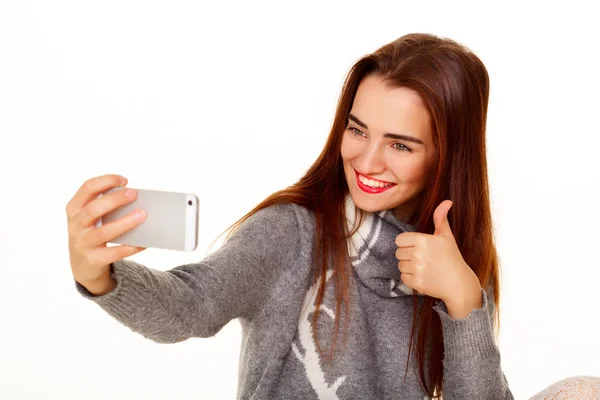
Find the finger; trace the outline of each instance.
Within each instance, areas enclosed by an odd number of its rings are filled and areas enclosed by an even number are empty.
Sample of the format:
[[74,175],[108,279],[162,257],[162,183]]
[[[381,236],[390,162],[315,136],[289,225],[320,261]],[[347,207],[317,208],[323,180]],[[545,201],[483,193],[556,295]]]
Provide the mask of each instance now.
[[124,177],[114,174],[110,174],[92,178],[88,180],[80,187],[71,200],[67,203],[66,210],[67,216],[70,220],[77,215],[88,203],[96,198],[100,194],[114,187],[117,187],[121,185],[126,185],[127,181]]
[[414,267],[412,262],[410,261],[399,261],[398,263],[398,267],[401,273],[404,274],[404,273],[413,274],[414,270]]
[[405,232],[398,235],[395,240],[395,244],[399,247],[408,247],[415,246],[417,243],[418,238],[424,234],[417,232]]
[[117,245],[119,246],[103,247],[97,248],[91,251],[89,258],[94,260],[94,265],[100,265],[105,266],[115,262],[131,256],[140,252],[147,248],[134,246],[124,245]]
[[100,197],[87,204],[71,221],[70,226],[71,230],[75,232],[91,227],[100,218],[109,212],[119,207],[129,203],[135,200],[137,193],[134,189],[126,189],[122,190],[119,190]]
[[414,249],[416,248],[412,247],[404,247],[400,248],[397,248],[396,252],[395,253],[396,259],[397,259],[401,261],[411,261],[413,257]]
[[400,277],[401,281],[408,287],[412,289],[417,290],[418,282],[416,278],[412,274],[408,273],[402,273]]
[[91,248],[95,248],[107,243],[126,232],[127,232],[139,225],[145,220],[146,216],[145,210],[137,209],[122,218],[104,225],[98,228],[91,229],[84,233],[83,239],[86,247]]
[[434,212],[433,217],[435,229],[434,235],[441,235],[452,236],[452,231],[449,222],[448,217],[448,213],[453,204],[450,200],[445,200],[439,205]]

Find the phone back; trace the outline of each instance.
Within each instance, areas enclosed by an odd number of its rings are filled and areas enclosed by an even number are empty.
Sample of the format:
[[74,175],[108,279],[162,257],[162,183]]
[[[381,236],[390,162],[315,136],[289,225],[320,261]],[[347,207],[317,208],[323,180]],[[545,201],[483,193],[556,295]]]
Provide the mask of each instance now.
[[[137,209],[143,209],[146,213],[146,219],[138,226],[110,241],[112,243],[131,245],[135,246],[187,251],[194,250],[197,246],[198,218],[199,200],[194,194],[140,189],[135,189],[137,193],[136,199],[132,202],[120,207],[105,215],[99,222],[98,226],[123,218]],[[109,190],[105,194],[118,190],[122,190],[125,188],[114,188]]]

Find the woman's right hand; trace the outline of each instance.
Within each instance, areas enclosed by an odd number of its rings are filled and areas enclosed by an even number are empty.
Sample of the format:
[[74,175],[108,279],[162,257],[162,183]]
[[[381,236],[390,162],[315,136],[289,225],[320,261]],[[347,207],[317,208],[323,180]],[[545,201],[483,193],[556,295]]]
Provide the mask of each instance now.
[[[109,212],[134,200],[136,195],[135,190],[129,189],[116,191],[98,198],[99,195],[114,187],[123,186],[127,183],[126,179],[118,175],[105,175],[90,179],[83,184],[68,203],[66,209],[68,224],[70,261],[73,277],[94,295],[101,295],[111,291],[117,285],[110,273],[110,265],[114,262],[140,252],[146,248],[122,245],[108,247],[106,243],[137,226],[145,220],[145,214],[143,210],[137,210],[118,220],[96,228],[96,221]],[[131,197],[126,196],[131,193]]]

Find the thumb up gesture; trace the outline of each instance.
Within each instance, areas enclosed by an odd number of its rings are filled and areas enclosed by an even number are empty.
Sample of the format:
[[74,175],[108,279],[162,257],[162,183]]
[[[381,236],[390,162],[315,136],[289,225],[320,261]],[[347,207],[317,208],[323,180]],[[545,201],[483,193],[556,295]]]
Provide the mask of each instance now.
[[481,287],[477,277],[471,268],[467,265],[458,248],[447,217],[453,201],[445,200],[436,209],[433,216],[435,231],[433,235],[416,232],[405,232],[398,235],[395,241],[398,248],[396,252],[402,282],[407,286],[425,295],[440,299],[445,303],[450,316],[455,319],[465,318],[473,309],[482,307]]

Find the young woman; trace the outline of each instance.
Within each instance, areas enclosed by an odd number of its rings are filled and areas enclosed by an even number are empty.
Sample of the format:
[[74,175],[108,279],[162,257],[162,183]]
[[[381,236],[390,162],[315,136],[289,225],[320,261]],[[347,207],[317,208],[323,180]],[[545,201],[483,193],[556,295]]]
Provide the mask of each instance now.
[[499,297],[499,265],[493,238],[487,173],[485,137],[489,87],[488,73],[480,59],[465,47],[453,41],[426,34],[408,34],[361,58],[352,68],[343,87],[331,132],[320,157],[297,183],[268,197],[236,224],[224,246],[199,262],[159,272],[124,258],[144,249],[127,246],[106,247],[106,242],[141,223],[144,217],[131,216],[96,229],[94,220],[133,199],[123,191],[96,199],[98,194],[127,181],[111,174],[87,180],[67,205],[72,273],[78,290],[132,330],[162,344],[215,335],[230,319],[239,318],[243,331],[238,394],[239,399],[422,399],[443,395],[445,399],[513,399],[500,364],[500,355],[495,339]]

